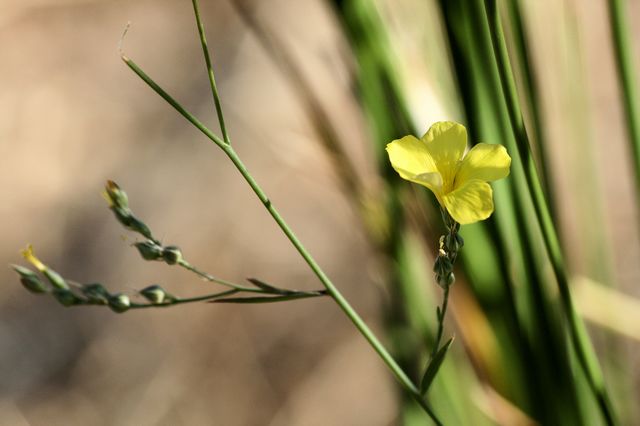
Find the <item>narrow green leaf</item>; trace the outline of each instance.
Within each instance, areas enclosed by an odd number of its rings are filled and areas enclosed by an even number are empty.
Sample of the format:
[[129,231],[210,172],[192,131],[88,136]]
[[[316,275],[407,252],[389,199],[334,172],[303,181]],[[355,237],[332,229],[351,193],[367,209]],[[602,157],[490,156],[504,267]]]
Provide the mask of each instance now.
[[296,294],[297,292],[291,290],[281,289],[273,286],[265,282],[255,278],[246,278],[252,284],[268,293],[274,294],[287,295]]
[[422,394],[425,395],[434,379],[445,358],[446,354],[454,339],[452,336],[437,352],[433,358],[432,358],[427,366],[426,370],[421,381],[420,389]]
[[276,296],[258,297],[239,297],[219,299],[210,301],[209,303],[229,303],[244,304],[267,303],[280,302],[292,300],[316,297],[324,295],[323,293],[319,292],[307,293],[298,293],[290,295]]

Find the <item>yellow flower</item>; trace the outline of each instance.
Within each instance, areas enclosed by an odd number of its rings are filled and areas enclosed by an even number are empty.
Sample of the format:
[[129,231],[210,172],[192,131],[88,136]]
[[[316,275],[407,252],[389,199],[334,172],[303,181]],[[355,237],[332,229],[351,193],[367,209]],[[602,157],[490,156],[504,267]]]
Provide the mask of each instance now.
[[503,178],[509,175],[511,159],[504,147],[500,145],[481,143],[476,145],[464,155],[467,143],[467,135],[465,127],[457,123],[448,121],[434,123],[426,134],[420,139],[410,135],[389,143],[386,148],[391,164],[401,177],[429,188],[435,195],[441,206],[446,209],[454,220],[461,224],[467,224],[487,219],[494,210],[491,187],[487,182]]
[[33,247],[30,243],[25,250],[21,250],[21,252],[22,256],[29,262],[33,265],[40,271],[42,272],[46,270],[47,268],[35,255],[34,250],[33,252]]

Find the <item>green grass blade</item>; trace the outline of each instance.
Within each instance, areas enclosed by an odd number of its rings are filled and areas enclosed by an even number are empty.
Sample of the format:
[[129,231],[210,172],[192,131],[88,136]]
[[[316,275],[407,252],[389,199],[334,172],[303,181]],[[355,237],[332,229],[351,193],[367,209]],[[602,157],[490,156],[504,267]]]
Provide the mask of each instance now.
[[519,154],[524,163],[527,182],[533,198],[536,215],[541,225],[545,244],[549,254],[558,285],[563,307],[568,319],[570,334],[581,366],[584,371],[605,420],[610,425],[617,424],[614,414],[606,389],[598,361],[583,322],[576,312],[572,299],[565,267],[559,241],[531,154],[530,145],[519,104],[514,79],[507,52],[499,16],[496,0],[484,0],[494,49],[503,91],[506,98],[509,115]]
[[627,21],[628,12],[625,0],[608,0],[609,9],[610,25],[618,74],[621,85],[624,110],[628,132],[633,154],[636,183],[637,202],[640,202],[640,110],[638,89],[636,79],[637,74],[634,66],[633,59],[629,25]]

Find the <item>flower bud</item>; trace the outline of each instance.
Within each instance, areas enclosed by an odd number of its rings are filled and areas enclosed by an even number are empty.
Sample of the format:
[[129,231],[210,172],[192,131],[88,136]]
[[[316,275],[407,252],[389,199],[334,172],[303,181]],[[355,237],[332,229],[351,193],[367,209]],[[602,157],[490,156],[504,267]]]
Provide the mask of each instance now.
[[55,288],[53,291],[53,295],[60,304],[67,307],[81,303],[82,299],[75,295],[71,290],[62,288]]
[[458,233],[455,234],[458,245],[458,249],[461,249],[464,245],[464,240],[462,236]]
[[55,271],[49,268],[45,268],[42,272],[48,280],[52,285],[54,287],[58,289],[64,290],[68,290],[70,288],[65,281],[62,276]]
[[132,230],[142,235],[148,239],[153,240],[153,237],[151,231],[147,225],[143,222],[134,216],[131,216],[129,222],[128,227]]
[[31,292],[36,293],[44,293],[47,291],[47,287],[40,279],[36,273],[27,268],[17,265],[12,265],[12,267],[20,276],[20,280],[22,284],[25,288]]
[[176,246],[168,246],[163,249],[162,256],[165,262],[170,265],[173,265],[183,260],[182,251]]
[[458,241],[455,234],[450,233],[445,236],[444,241],[444,246],[445,250],[449,253],[457,253],[460,247],[458,243]]
[[104,305],[108,304],[108,300],[110,295],[106,289],[102,284],[96,283],[91,284],[87,284],[82,287],[82,292],[89,302],[93,304]]
[[140,291],[140,294],[149,301],[154,304],[169,303],[174,298],[166,292],[163,288],[158,285],[152,285],[147,287]]
[[146,260],[157,260],[163,257],[163,249],[161,246],[150,240],[135,243],[134,245],[138,250],[141,256]]
[[126,194],[114,181],[108,180],[105,188],[108,200],[112,206],[118,208],[128,210],[128,198]]
[[133,218],[132,211],[126,207],[126,209],[115,206],[110,206],[111,209],[119,222],[124,226],[128,228],[130,227],[131,222]]
[[453,272],[449,272],[448,274],[441,275],[437,275],[437,277],[436,277],[438,285],[442,287],[442,288],[446,288],[452,285],[455,281],[455,276]]
[[439,255],[436,259],[434,266],[434,272],[438,275],[445,275],[452,271],[453,265],[449,258],[445,255]]
[[118,313],[122,313],[126,311],[130,308],[130,298],[126,295],[120,293],[112,296],[108,300],[109,306],[114,312]]

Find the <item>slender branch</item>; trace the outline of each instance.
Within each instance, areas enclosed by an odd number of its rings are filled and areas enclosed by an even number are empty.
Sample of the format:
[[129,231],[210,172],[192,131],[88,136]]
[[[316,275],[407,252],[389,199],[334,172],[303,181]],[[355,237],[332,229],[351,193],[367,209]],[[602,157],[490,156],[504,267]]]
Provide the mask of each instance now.
[[231,289],[226,291],[205,295],[189,298],[175,298],[165,303],[158,304],[148,303],[143,304],[139,303],[131,303],[129,310],[130,309],[139,309],[159,307],[168,307],[177,305],[182,304],[193,303],[217,299],[236,294],[240,291],[236,289]]
[[324,286],[333,299],[378,354],[404,388],[425,411],[438,426],[442,424],[420,393],[418,388],[402,369],[375,335],[335,286],[309,253],[273,206],[266,194],[248,171],[232,147],[212,132],[199,120],[190,113],[157,84],[132,60],[123,54],[122,59],[129,68],[135,73],[159,95],[172,106],[184,117],[224,151],[286,236]]
[[208,281],[228,287],[229,287],[238,291],[260,293],[264,293],[261,289],[250,287],[242,286],[238,284],[222,279],[216,277],[206,272],[200,270],[195,267],[185,260],[181,259],[177,264],[185,269],[190,271],[204,279]]
[[231,142],[225,124],[221,103],[216,84],[212,65],[205,35],[204,26],[200,17],[200,13],[199,9],[198,0],[192,0],[195,15],[199,34],[206,64],[211,88],[219,123],[223,137],[224,142],[229,146]]
[[443,300],[441,308],[437,310],[438,327],[434,345],[433,346],[430,358],[433,359],[438,351],[441,343],[444,327],[444,321],[447,309],[449,296],[450,286],[446,286],[443,291]]

